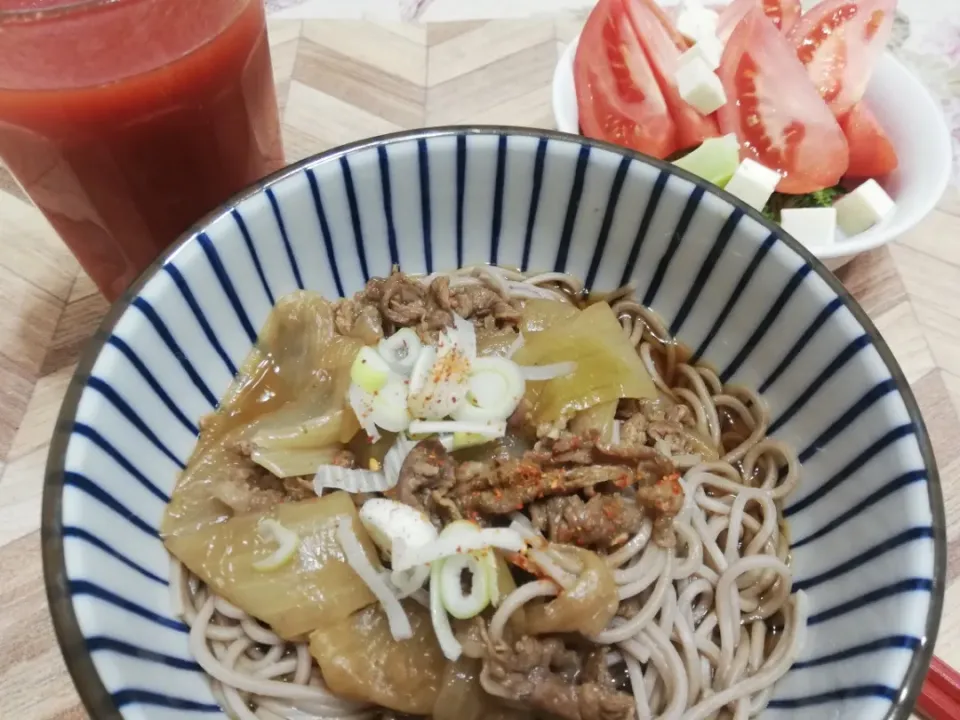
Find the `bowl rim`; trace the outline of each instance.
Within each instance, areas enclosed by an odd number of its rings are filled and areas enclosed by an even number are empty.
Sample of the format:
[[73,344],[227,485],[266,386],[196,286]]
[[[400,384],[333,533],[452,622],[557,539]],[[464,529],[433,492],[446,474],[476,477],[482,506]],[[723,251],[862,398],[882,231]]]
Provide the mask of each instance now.
[[884,720],[908,720],[919,694],[932,657],[943,608],[946,574],[946,525],[941,483],[929,435],[911,387],[885,340],[857,301],[817,257],[775,223],[724,190],[672,164],[605,142],[555,130],[501,125],[452,125],[406,130],[362,139],[317,153],[293,163],[253,183],[201,218],[176,240],[115,301],[88,342],[71,379],[57,419],[45,469],[41,516],[41,545],[45,591],[57,641],[72,680],[84,706],[93,720],[122,720],[122,716],[97,671],[75,614],[65,565],[62,515],[65,461],[75,415],[95,362],[119,321],[145,285],[203,229],[230,212],[233,207],[309,167],[372,148],[438,138],[466,136],[490,136],[523,137],[571,143],[611,152],[681,177],[740,210],[758,222],[799,255],[839,298],[866,331],[895,383],[914,427],[927,478],[934,544],[933,579],[924,635],[912,656],[896,699],[892,702]]
[[[936,152],[930,153],[931,157],[942,158],[942,164],[931,168],[935,173],[935,191],[926,195],[922,201],[916,205],[912,220],[905,219],[893,224],[881,233],[870,233],[870,229],[829,245],[814,246],[812,250],[818,259],[825,260],[850,259],[858,255],[888,244],[911,230],[934,211],[949,186],[952,173],[951,163],[952,147],[950,130],[940,104],[927,86],[894,52],[887,50],[882,55],[883,62],[889,64],[901,77],[909,79],[917,98],[925,104],[924,113],[936,127],[936,132],[930,137],[939,147]],[[575,88],[572,82],[567,82],[566,71],[570,68],[571,80],[575,54],[581,35],[579,31],[563,49],[554,68],[551,83],[551,113],[555,126],[560,127],[562,95],[575,94]]]

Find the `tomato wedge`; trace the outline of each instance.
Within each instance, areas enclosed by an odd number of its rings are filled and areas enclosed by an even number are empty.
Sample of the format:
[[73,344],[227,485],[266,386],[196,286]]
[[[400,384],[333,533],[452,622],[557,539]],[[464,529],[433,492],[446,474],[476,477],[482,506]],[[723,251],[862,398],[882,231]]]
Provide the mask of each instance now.
[[892,33],[896,0],[825,0],[809,10],[791,30],[788,36],[818,90],[837,117],[843,117],[862,99],[872,72]]
[[678,14],[678,7],[664,8],[655,0],[626,0],[628,10],[631,4],[641,3],[646,7],[648,11],[654,15],[662,27],[670,37],[675,46],[682,52],[689,48],[690,44],[687,40],[679,31],[676,27],[676,21]]
[[781,32],[786,33],[791,29],[799,19],[801,15],[801,0],[761,0],[763,10],[766,16],[771,19]]
[[800,194],[811,192],[835,185],[847,170],[848,162],[847,142],[836,120],[809,80],[792,47],[759,8],[753,8],[738,24],[726,46],[718,72],[727,93],[728,102],[717,111],[721,133],[735,132],[741,144],[741,158],[749,157],[785,175],[777,188],[782,192]]
[[851,111],[840,123],[848,142],[850,161],[846,176],[860,178],[874,178],[884,176],[895,170],[898,165],[898,160],[895,148],[879,122],[862,100]]
[[734,0],[723,9],[719,16],[717,33],[722,43],[726,43],[738,23],[753,8],[760,7],[764,13],[776,26],[780,31],[785,33],[790,30],[801,16],[801,0]]
[[626,0],[628,15],[646,53],[676,128],[676,150],[683,150],[698,146],[706,139],[719,135],[716,121],[710,116],[704,116],[680,97],[675,80],[682,52],[687,48],[686,43],[653,0]]
[[580,37],[574,63],[574,73],[581,130],[586,136],[619,144],[662,159],[676,151],[675,128],[662,93],[639,40],[627,16],[623,0],[600,0],[589,16]]

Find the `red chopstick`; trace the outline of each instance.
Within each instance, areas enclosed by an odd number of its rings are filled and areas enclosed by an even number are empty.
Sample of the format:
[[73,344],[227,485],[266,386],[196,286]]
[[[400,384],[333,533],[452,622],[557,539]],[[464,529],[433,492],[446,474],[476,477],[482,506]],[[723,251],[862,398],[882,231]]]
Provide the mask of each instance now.
[[916,713],[928,720],[957,720],[960,716],[960,673],[950,667],[937,657],[933,657],[931,664],[915,708]]

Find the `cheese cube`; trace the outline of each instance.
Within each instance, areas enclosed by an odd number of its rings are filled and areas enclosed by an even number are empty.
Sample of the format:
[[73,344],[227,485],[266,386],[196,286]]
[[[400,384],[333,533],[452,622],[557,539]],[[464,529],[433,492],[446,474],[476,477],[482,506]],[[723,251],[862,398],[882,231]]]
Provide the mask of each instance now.
[[699,58],[693,58],[679,66],[676,75],[677,89],[682,99],[702,114],[706,115],[712,113],[725,104],[727,100],[723,86],[718,76],[713,72],[705,61]]
[[840,227],[846,235],[851,236],[861,233],[877,224],[894,210],[896,206],[893,200],[875,180],[870,179],[848,194],[838,200],[834,203],[837,213],[837,220]]
[[780,173],[764,166],[753,160],[748,158],[743,160],[724,189],[757,210],[762,210],[774,191],[781,177]]
[[688,39],[697,43],[703,36],[715,36],[717,30],[719,17],[718,13],[705,7],[695,0],[688,0],[683,5],[677,17],[676,26],[677,30]]
[[701,38],[691,47],[680,55],[679,64],[682,65],[695,58],[699,58],[707,65],[710,70],[715,70],[719,67],[723,50],[723,46],[719,39],[714,35],[706,35]]
[[781,210],[781,226],[787,232],[809,249],[820,248],[834,243],[836,238],[837,212],[835,208],[824,208],[791,208]]

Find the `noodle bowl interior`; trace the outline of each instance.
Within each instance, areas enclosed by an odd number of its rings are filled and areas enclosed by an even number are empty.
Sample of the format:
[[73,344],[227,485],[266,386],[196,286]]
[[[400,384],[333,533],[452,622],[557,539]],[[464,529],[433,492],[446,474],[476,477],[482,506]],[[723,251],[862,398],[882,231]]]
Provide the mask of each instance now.
[[751,389],[723,384],[708,366],[693,363],[654,313],[636,302],[631,289],[588,295],[577,278],[555,273],[529,275],[498,267],[478,267],[424,277],[400,273],[372,280],[352,298],[332,302],[305,290],[280,299],[216,413],[202,419],[199,442],[164,515],[162,533],[171,556],[174,606],[190,628],[190,647],[226,713],[242,720],[430,717],[441,720],[545,718],[588,720],[747,718],[759,715],[802,646],[806,622],[805,595],[792,592],[789,543],[780,507],[800,480],[795,450],[767,436],[768,412]]

